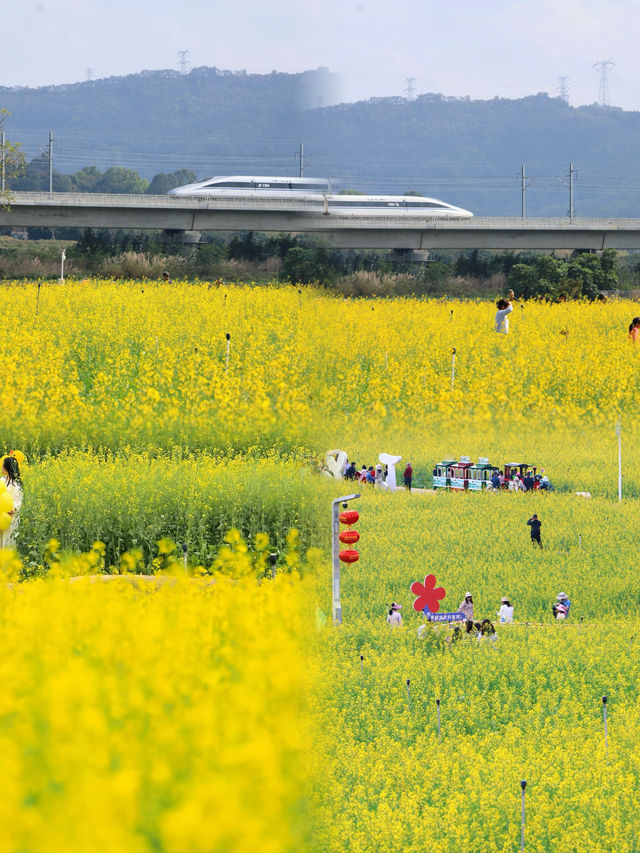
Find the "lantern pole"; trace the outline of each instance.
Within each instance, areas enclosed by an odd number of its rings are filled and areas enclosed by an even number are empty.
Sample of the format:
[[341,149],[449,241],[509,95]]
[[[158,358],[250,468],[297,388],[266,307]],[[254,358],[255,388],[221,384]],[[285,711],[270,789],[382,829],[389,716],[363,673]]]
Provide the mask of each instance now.
[[346,507],[349,501],[360,498],[362,494],[353,494],[340,497],[332,501],[332,570],[333,624],[342,624],[342,610],[340,598],[340,580],[339,537],[340,525],[339,516],[341,502]]
[[619,420],[616,422],[615,432],[618,439],[618,501],[621,502],[622,498],[622,472],[621,449],[621,424]]

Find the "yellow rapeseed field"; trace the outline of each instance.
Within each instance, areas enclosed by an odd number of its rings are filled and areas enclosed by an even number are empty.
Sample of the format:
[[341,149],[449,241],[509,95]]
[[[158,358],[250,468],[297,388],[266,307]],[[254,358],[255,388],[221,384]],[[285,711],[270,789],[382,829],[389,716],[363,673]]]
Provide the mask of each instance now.
[[305,698],[302,691],[300,655],[296,640],[303,611],[298,585],[288,575],[257,587],[254,581],[219,581],[205,588],[188,579],[156,589],[115,577],[112,581],[34,581],[8,588],[0,585],[0,668],[3,686],[0,702],[0,769],[2,780],[0,850],[5,851],[169,851],[249,851],[259,849],[272,852],[302,849],[307,831],[302,790],[305,746],[301,724]]
[[[527,781],[526,850],[637,850],[640,844],[637,675],[640,653],[640,594],[637,581],[640,350],[627,339],[627,324],[639,311],[632,301],[516,305],[509,336],[495,335],[491,303],[409,299],[345,300],[313,287],[90,281],[65,283],[12,282],[4,286],[11,315],[0,344],[7,373],[0,394],[0,449],[21,448],[28,456],[17,555],[0,552],[1,769],[5,780],[0,851],[240,851],[519,850],[521,778]],[[548,494],[382,494],[366,486],[360,501],[361,561],[343,570],[343,627],[330,624],[329,504],[346,487],[317,473],[325,450],[342,447],[358,465],[375,463],[383,450],[413,462],[415,485],[429,487],[433,463],[448,456],[487,455],[498,464],[521,459],[545,469],[557,490]],[[503,594],[514,600],[517,625],[499,628],[496,643],[469,638],[449,647],[440,628],[419,640],[409,585],[431,571],[447,590],[444,608],[456,610],[467,588],[474,592],[477,616],[494,618]],[[549,606],[562,589],[574,602],[567,625],[553,623]],[[100,577],[99,572],[161,572],[168,567],[169,582]],[[542,517],[543,552],[530,547],[526,521],[533,511]],[[617,503],[617,419],[622,425],[624,501]],[[390,630],[384,618],[390,601],[402,602],[405,627]],[[300,563],[300,548],[322,547],[325,560]],[[266,571],[270,550],[278,552],[276,581]],[[608,741],[604,740],[603,695],[608,696]],[[186,546],[191,578],[182,573],[182,545]],[[72,582],[68,574],[99,574]]]
[[[6,444],[18,441],[27,449],[57,449],[63,446],[232,448],[321,446],[347,429],[377,428],[378,434],[464,424],[478,431],[498,422],[518,427],[528,424],[610,424],[618,414],[633,415],[638,399],[640,351],[627,341],[627,325],[636,311],[632,303],[527,303],[515,309],[509,336],[494,334],[492,304],[429,300],[346,300],[312,289],[174,284],[88,281],[63,285],[18,283],[4,287],[13,318],[0,343],[0,357],[12,369],[0,392],[0,434]],[[452,347],[456,347],[456,376],[451,390]],[[228,363],[226,334],[230,334]]]

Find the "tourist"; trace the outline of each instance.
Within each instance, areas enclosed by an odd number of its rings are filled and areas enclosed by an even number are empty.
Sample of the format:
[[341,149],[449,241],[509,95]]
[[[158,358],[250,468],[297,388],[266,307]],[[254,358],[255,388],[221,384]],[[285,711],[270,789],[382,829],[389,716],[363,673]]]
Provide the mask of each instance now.
[[534,487],[534,479],[531,471],[528,471],[523,479],[524,485],[527,491],[533,491]]
[[377,464],[375,469],[374,480],[374,484],[379,487],[383,486],[385,479],[383,470],[381,464]]
[[403,623],[402,617],[399,611],[401,610],[402,606],[394,602],[393,602],[389,610],[387,617],[387,623],[392,627],[401,627]]
[[550,482],[547,476],[543,474],[540,480],[540,484],[539,489],[547,491],[554,491],[554,488]]
[[412,481],[412,477],[413,471],[410,462],[408,462],[403,474],[404,482],[405,487],[411,492]]
[[514,609],[507,597],[502,597],[500,610],[498,611],[497,616],[501,623],[509,623],[513,622]]
[[634,317],[629,327],[629,339],[634,342],[638,342],[640,339],[640,317]]
[[343,477],[347,480],[353,480],[356,478],[357,472],[356,466],[354,462],[350,462],[350,463],[346,470]]
[[531,529],[531,539],[532,545],[538,544],[541,550],[543,547],[541,540],[541,526],[542,522],[538,518],[537,514],[534,513],[531,518],[527,521],[527,525],[529,525]]
[[459,607],[457,611],[463,613],[467,621],[473,621],[474,613],[474,607],[473,600],[471,592],[467,592],[463,601]]
[[361,470],[357,473],[356,478],[359,482],[364,483],[366,483],[367,471],[366,465],[363,465]]
[[0,548],[7,548],[15,547],[15,538],[19,522],[19,513],[23,498],[23,490],[18,461],[14,456],[10,455],[5,457],[2,468],[2,473],[7,489],[13,500],[13,507],[8,513],[11,517],[11,523],[7,530],[0,532]]
[[496,638],[496,633],[494,625],[489,619],[486,618],[479,622],[474,623],[474,626],[477,631],[477,636],[478,642],[486,638],[490,638],[495,644]]
[[495,331],[499,333],[508,334],[509,328],[509,323],[508,316],[513,310],[513,306],[508,300],[500,299],[496,304],[498,309],[495,316]]
[[162,278],[164,282],[166,282],[171,283],[171,279],[170,275],[168,271],[164,271],[162,274]]
[[370,467],[366,470],[365,481],[368,484],[375,484],[375,472],[373,466],[368,466]]
[[564,619],[568,617],[571,605],[571,602],[563,591],[557,595],[557,601],[552,604],[552,611],[555,619],[557,620]]

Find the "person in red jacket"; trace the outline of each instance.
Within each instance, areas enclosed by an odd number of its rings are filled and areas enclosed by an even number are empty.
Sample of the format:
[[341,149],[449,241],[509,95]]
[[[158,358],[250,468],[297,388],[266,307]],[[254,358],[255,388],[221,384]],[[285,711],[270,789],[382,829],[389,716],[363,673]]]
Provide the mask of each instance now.
[[408,462],[403,474],[405,487],[411,490],[412,478],[413,471],[410,462]]

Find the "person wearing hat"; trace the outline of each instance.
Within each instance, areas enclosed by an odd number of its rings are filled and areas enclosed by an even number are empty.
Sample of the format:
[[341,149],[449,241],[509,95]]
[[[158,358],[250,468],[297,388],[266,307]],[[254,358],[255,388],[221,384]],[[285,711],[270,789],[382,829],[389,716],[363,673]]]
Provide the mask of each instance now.
[[379,487],[384,484],[384,473],[382,467],[382,465],[378,463],[376,466],[374,480],[375,478],[375,485]]
[[552,611],[555,619],[564,619],[568,617],[571,604],[571,602],[563,591],[557,595],[557,601],[552,604]]
[[474,611],[473,599],[471,592],[467,592],[463,601],[459,607],[457,611],[463,613],[467,621],[473,621]]
[[513,622],[514,609],[507,597],[502,597],[500,610],[498,611],[497,615],[501,623],[509,623]]
[[393,602],[389,610],[387,617],[387,623],[392,627],[401,627],[403,623],[402,617],[399,611],[400,611],[403,605]]

